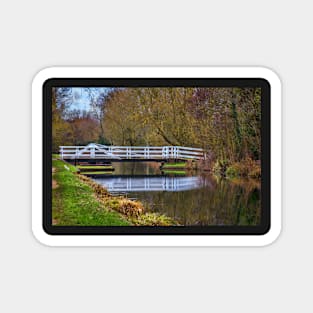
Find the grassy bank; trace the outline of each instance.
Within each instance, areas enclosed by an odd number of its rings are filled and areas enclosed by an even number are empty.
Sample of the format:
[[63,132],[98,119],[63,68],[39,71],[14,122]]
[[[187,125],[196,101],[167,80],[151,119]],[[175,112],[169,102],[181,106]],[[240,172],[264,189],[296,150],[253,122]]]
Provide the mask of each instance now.
[[186,168],[186,164],[188,163],[184,162],[178,162],[176,163],[165,163],[162,165],[162,169],[184,169]]
[[107,175],[115,173],[112,171],[83,171],[85,172],[81,172],[85,175]]
[[79,169],[82,170],[112,170],[114,169],[112,165],[80,165],[76,167]]
[[77,173],[77,168],[60,160],[53,160],[53,177],[52,204],[52,209],[53,225],[104,226],[128,226],[132,225],[141,226],[164,226],[177,225],[177,223],[168,217],[154,213],[147,212],[141,203],[137,201],[133,201],[123,197],[114,197],[108,193],[106,189],[89,178],[83,175]]
[[164,163],[161,167],[162,172],[164,172],[164,174],[175,175],[186,175],[187,172],[198,169],[197,168],[197,166],[196,162],[188,161],[184,161],[186,162],[174,162]]
[[170,174],[175,175],[186,175],[186,171],[182,170],[176,170],[170,169],[168,170],[163,170],[161,171],[165,174],[172,175]]
[[53,178],[57,184],[56,188],[52,190],[52,212],[53,224],[58,225],[78,225],[93,226],[102,225],[111,226],[115,225],[126,226],[131,224],[117,212],[111,211],[107,208],[95,198],[91,187],[81,181],[75,173],[77,168],[69,164],[65,164],[63,161],[57,160],[52,160],[54,171]]

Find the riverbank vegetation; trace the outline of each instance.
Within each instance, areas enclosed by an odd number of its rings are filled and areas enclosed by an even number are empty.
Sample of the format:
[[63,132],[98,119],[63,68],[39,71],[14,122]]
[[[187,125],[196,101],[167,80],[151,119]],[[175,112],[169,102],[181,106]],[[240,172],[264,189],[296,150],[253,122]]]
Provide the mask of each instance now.
[[52,163],[53,167],[52,176],[52,213],[53,225],[82,226],[129,226],[133,225],[140,226],[166,226],[177,225],[176,222],[167,216],[147,211],[139,201],[130,200],[124,197],[114,197],[108,193],[106,189],[89,178],[78,173],[77,168],[60,160],[53,159]]
[[224,176],[260,177],[261,141],[261,88],[213,88],[107,88],[100,91],[96,88],[85,88],[90,104],[88,110],[72,109],[70,104],[78,97],[74,88],[54,88],[53,93],[53,101],[52,105],[53,113],[53,149],[56,153],[59,145],[83,145],[94,142],[110,145],[134,146],[138,145],[151,146],[171,145],[197,147],[205,149],[206,153],[206,160],[198,163],[198,168]]
[[164,169],[187,169],[187,162],[172,162],[168,163],[164,163],[161,168]]
[[114,169],[112,165],[80,165],[76,166],[79,170],[112,170]]

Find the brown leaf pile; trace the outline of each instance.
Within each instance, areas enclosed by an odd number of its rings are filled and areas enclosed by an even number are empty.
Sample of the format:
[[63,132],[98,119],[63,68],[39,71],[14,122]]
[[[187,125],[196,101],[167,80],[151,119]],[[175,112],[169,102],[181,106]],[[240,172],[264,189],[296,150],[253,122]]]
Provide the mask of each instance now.
[[81,174],[77,174],[80,180],[85,183],[89,185],[93,190],[97,198],[105,204],[110,204],[109,207],[115,210],[128,217],[137,217],[144,213],[144,209],[143,205],[139,202],[131,200],[124,198],[113,198],[107,190],[102,186],[96,183],[91,179]]
[[144,213],[144,209],[143,205],[139,202],[131,200],[125,199],[121,199],[119,202],[118,207],[117,205],[116,210],[123,214],[127,216],[136,217]]

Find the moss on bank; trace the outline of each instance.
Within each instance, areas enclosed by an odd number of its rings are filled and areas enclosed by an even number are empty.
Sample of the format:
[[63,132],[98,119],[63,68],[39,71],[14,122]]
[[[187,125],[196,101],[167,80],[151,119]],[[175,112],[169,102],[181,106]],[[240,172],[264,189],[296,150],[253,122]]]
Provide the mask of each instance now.
[[126,226],[130,225],[141,226],[162,226],[179,225],[175,221],[168,217],[159,214],[146,211],[142,204],[138,201],[130,200],[124,197],[114,197],[103,187],[84,175],[78,174],[76,167],[59,160],[53,160],[53,166],[55,170],[53,174],[53,178],[57,183],[58,187],[52,190],[52,207],[53,225],[60,225],[103,226]]

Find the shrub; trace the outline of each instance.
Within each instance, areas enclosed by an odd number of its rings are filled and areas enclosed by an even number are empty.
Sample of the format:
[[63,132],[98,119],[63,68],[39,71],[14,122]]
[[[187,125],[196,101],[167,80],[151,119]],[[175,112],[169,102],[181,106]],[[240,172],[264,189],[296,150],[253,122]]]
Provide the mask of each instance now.
[[140,215],[138,219],[132,221],[135,225],[140,226],[174,226],[179,224],[173,220],[169,217],[155,213],[148,212],[150,213],[147,213]]
[[260,162],[258,161],[253,160],[250,158],[248,158],[240,162],[233,163],[232,165],[227,168],[226,172],[226,176],[230,177],[234,177],[238,176],[245,177],[257,178],[261,177],[261,169]]
[[227,160],[223,160],[217,160],[214,164],[212,168],[212,172],[218,175],[222,175],[224,176],[228,167],[229,163]]
[[260,178],[261,176],[261,167],[259,163],[255,163],[253,167],[251,169],[249,173],[249,177],[256,178]]
[[125,199],[121,199],[123,200],[120,200],[118,205],[116,208],[116,210],[123,214],[127,216],[137,217],[142,214],[143,214],[144,210],[144,209],[143,205],[139,202],[138,202],[131,200]]
[[234,177],[239,176],[239,169],[237,165],[238,164],[233,164],[233,165],[228,167],[226,171],[226,176],[229,177]]

